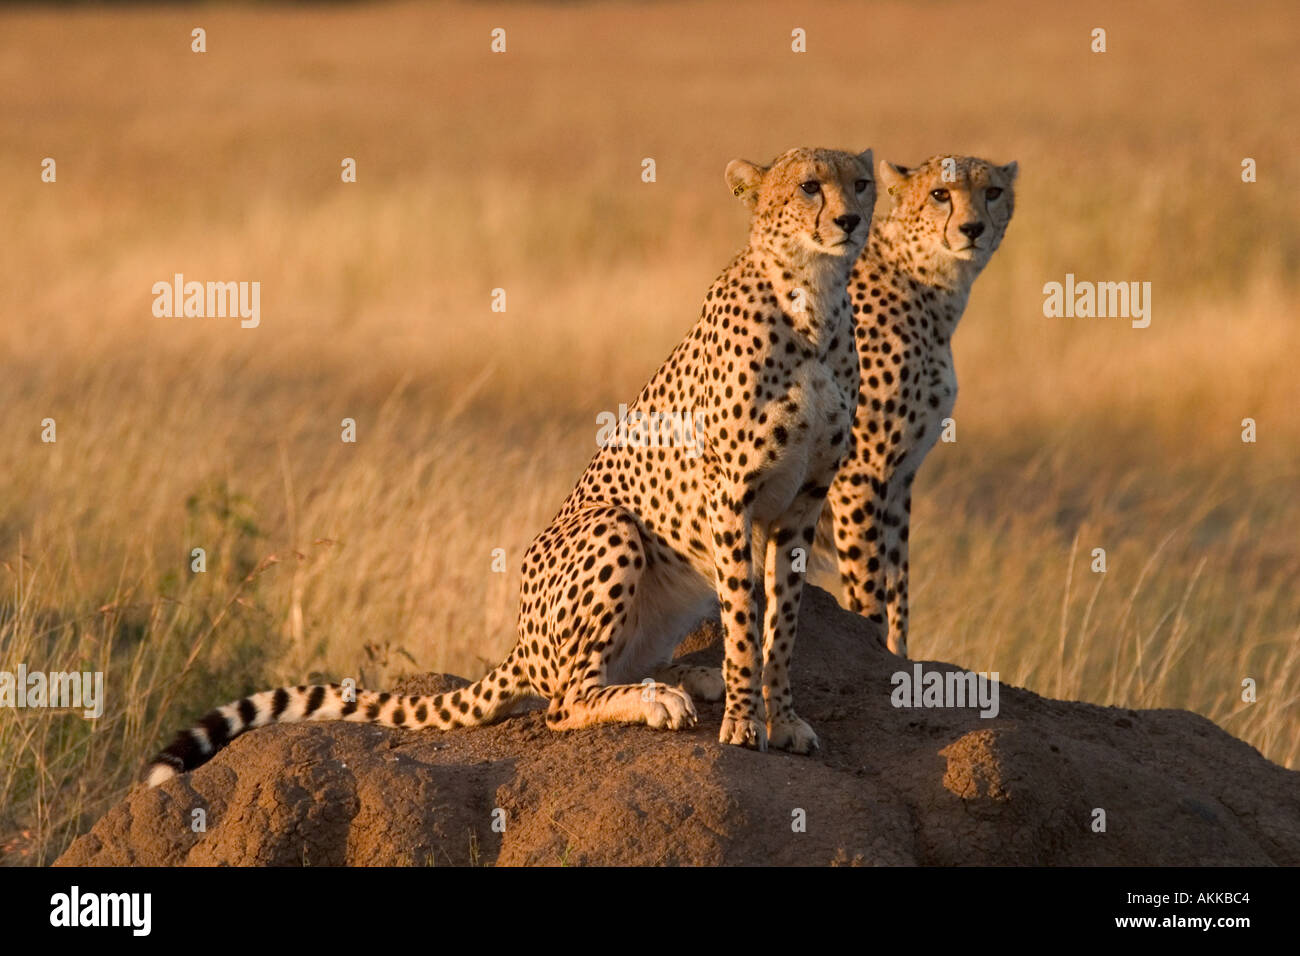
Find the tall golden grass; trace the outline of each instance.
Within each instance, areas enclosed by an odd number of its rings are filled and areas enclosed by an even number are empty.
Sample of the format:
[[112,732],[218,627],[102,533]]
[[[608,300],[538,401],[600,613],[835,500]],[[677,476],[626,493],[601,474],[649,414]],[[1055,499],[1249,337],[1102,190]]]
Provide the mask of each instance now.
[[[853,4],[738,7],[722,3],[491,5],[5,11],[1,16],[0,323],[0,669],[104,670],[109,698],[101,720],[26,711],[0,713],[0,850],[6,863],[45,863],[129,784],[141,760],[179,725],[234,694],[315,674],[383,683],[410,669],[478,673],[512,644],[518,560],[594,451],[597,413],[630,398],[692,322],[706,286],[745,236],[745,213],[722,186],[722,166],[736,154],[761,161],[796,143],[866,148],[901,163],[948,151],[1021,162],[1017,214],[958,331],[958,442],[937,447],[918,479],[913,540],[912,654],[990,670],[1041,693],[1133,707],[1186,707],[1205,714],[1286,766],[1300,763],[1300,487],[1296,301],[1300,224],[1293,139],[1295,4]],[[1043,318],[1041,286],[1065,276],[1153,283],[1153,324]],[[151,285],[178,272],[195,279],[261,281],[263,322],[153,318]],[[489,53],[491,28],[507,29],[507,54]],[[340,160],[357,158],[359,182],[340,183]],[[191,548],[207,549],[208,572],[190,573]],[[208,53],[189,52],[193,27],[207,29]],[[43,157],[57,159],[57,184],[39,182]],[[1092,28],[1107,29],[1108,52],[1089,52]],[[1259,182],[1240,182],[1242,158],[1258,161]],[[343,417],[358,422],[357,444],[339,441]],[[790,52],[792,28],[807,30],[808,53]],[[1245,417],[1258,421],[1258,443],[1240,441]],[[507,289],[507,312],[490,311],[492,289]],[[39,441],[45,417],[57,420],[57,443]],[[1090,571],[1093,548],[1107,550],[1107,572]],[[644,157],[656,159],[657,182],[640,181]],[[1243,679],[1258,681],[1258,702],[1241,700]],[[496,547],[512,572],[491,571]]]

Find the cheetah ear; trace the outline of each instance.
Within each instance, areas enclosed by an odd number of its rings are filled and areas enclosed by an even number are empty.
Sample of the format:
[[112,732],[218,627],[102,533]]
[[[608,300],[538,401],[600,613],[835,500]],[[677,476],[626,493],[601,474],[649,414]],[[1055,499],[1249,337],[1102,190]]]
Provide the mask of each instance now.
[[869,148],[858,154],[858,158],[869,176],[874,172],[874,158],[872,149]]
[[911,170],[906,167],[882,160],[879,166],[879,179],[891,196],[896,196],[905,184]]
[[999,168],[1008,177],[1009,181],[1014,182],[1018,172],[1018,162],[1013,161]]
[[732,193],[752,209],[757,204],[759,187],[768,168],[759,166],[743,159],[734,159],[727,166],[725,172],[725,180]]

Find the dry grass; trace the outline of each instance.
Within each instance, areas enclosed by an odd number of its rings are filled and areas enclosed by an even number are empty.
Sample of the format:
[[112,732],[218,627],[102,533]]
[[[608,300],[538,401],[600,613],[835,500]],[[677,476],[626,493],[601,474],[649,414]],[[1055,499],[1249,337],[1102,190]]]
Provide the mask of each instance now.
[[[725,193],[720,170],[736,154],[760,160],[796,143],[867,147],[903,163],[946,150],[1021,161],[1017,216],[958,333],[958,443],[938,447],[919,479],[914,545],[913,653],[991,670],[1040,692],[1113,704],[1194,708],[1289,766],[1300,764],[1300,534],[1295,300],[1300,224],[1293,139],[1295,5],[1122,4],[1047,13],[1040,3],[737,8],[728,4],[146,9],[4,13],[0,18],[0,218],[9,226],[0,244],[0,468],[0,668],[105,670],[109,707],[99,723],[27,711],[0,715],[0,844],[8,862],[47,862],[129,782],[141,759],[179,723],[234,693],[318,673],[386,683],[406,668],[478,672],[511,645],[517,575],[490,572],[494,547],[514,566],[594,450],[596,413],[630,397],[691,323],[707,285],[744,236],[744,211]],[[1041,287],[1064,276],[1152,281],[1155,319],[1145,331],[1111,320],[1043,319]],[[263,324],[152,318],[150,287],[173,274],[263,282]],[[1110,53],[1087,52],[1091,27],[1108,29]],[[809,54],[788,53],[791,27],[808,29]],[[508,55],[487,52],[493,26],[508,28]],[[358,158],[360,183],[339,183],[341,157]],[[58,185],[38,182],[41,157],[58,159]],[[209,53],[188,52],[192,26],[207,27]],[[1260,182],[1239,182],[1241,157],[1258,159]],[[188,573],[194,546],[209,550],[208,573]],[[339,442],[341,418],[358,420],[359,443]],[[1241,418],[1259,421],[1258,444],[1239,441]],[[658,183],[640,183],[640,159],[657,159]],[[1108,573],[1090,572],[1091,548],[1107,548]],[[58,420],[58,443],[39,442],[42,418]],[[1240,702],[1242,678],[1258,680],[1259,703]],[[488,310],[494,287],[507,288],[508,313]]]

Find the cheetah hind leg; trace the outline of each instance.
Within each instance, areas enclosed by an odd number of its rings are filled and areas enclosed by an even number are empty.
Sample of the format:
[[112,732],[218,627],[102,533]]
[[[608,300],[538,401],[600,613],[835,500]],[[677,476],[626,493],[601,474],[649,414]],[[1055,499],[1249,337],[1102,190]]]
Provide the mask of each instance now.
[[[690,694],[684,689],[659,680],[632,684],[607,683],[617,659],[634,653],[643,636],[629,619],[635,619],[633,602],[646,600],[645,590],[654,585],[644,573],[645,547],[636,521],[628,512],[613,506],[592,506],[570,516],[547,543],[550,553],[564,552],[567,538],[586,546],[573,548],[573,565],[555,577],[547,595],[548,619],[577,622],[585,632],[564,686],[552,696],[545,719],[552,730],[570,730],[602,723],[640,723],[656,729],[682,729],[695,726],[698,717]],[[585,567],[578,559],[594,550],[600,555],[600,567]]]
[[655,670],[653,677],[659,682],[680,686],[693,698],[713,702],[722,700],[725,695],[725,682],[720,668],[678,664],[672,664]]
[[552,730],[570,730],[602,723],[643,723],[652,728],[676,730],[695,727],[698,717],[691,697],[680,688],[658,682],[649,682],[644,684],[596,686],[585,690],[575,689],[563,697],[552,700],[545,719]]

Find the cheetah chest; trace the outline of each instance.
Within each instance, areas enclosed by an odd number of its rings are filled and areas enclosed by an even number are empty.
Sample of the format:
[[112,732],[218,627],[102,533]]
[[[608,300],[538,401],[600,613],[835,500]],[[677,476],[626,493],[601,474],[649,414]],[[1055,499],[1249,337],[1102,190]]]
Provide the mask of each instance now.
[[895,419],[885,431],[900,434],[901,440],[896,448],[894,468],[904,473],[914,472],[937,441],[942,431],[944,420],[952,416],[957,394],[957,382],[950,349],[938,347],[922,353],[921,361],[914,363],[912,379],[914,387],[906,396],[900,388],[893,394]]
[[[926,366],[922,377],[924,402],[922,417],[930,424],[927,433],[936,432],[943,419],[950,417],[955,406],[957,391],[957,381],[951,348],[945,346],[932,348],[926,355]],[[931,434],[931,445],[935,436]]]
[[789,510],[800,490],[807,484],[828,485],[848,445],[853,411],[856,399],[856,383],[842,380],[830,367],[819,361],[808,361],[795,369],[788,390],[765,406],[767,421],[756,429],[755,444],[761,458],[753,508],[754,520],[766,523],[781,517]]

